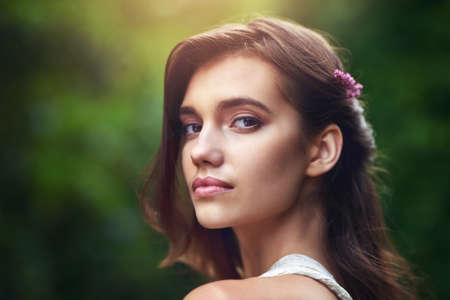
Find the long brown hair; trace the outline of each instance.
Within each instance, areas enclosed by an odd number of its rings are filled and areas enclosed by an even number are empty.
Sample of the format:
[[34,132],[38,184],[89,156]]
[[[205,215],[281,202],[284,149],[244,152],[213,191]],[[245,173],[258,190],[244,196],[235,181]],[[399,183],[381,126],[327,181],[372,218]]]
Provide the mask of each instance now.
[[235,237],[231,229],[206,229],[199,225],[189,201],[180,165],[180,125],[177,114],[190,79],[196,69],[208,61],[221,55],[243,52],[258,56],[273,64],[285,78],[282,87],[284,96],[302,115],[302,127],[306,138],[311,138],[327,125],[334,123],[339,126],[343,134],[344,144],[339,160],[332,170],[322,176],[323,205],[327,223],[327,251],[336,269],[336,278],[354,299],[416,299],[410,285],[414,280],[405,262],[395,251],[388,237],[374,179],[376,168],[376,149],[371,126],[365,121],[362,102],[359,106],[346,98],[345,89],[335,79],[332,72],[336,69],[343,70],[343,65],[335,50],[321,34],[289,21],[271,18],[258,18],[247,24],[228,24],[221,27],[186,39],[177,44],[169,55],[165,72],[163,125],[161,145],[150,166],[149,175],[143,187],[140,200],[149,224],[168,237],[170,244],[169,254],[160,265],[167,266],[176,261],[182,261],[214,279],[240,278],[242,263]]

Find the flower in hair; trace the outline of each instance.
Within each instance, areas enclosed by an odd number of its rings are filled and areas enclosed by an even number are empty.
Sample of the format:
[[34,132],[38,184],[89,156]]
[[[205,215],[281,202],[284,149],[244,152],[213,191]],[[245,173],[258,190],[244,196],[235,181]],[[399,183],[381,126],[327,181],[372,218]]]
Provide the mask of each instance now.
[[349,99],[355,98],[360,96],[363,85],[359,83],[357,83],[353,77],[348,73],[344,73],[344,72],[336,68],[333,74],[334,76],[343,87],[345,87],[346,91],[346,98]]

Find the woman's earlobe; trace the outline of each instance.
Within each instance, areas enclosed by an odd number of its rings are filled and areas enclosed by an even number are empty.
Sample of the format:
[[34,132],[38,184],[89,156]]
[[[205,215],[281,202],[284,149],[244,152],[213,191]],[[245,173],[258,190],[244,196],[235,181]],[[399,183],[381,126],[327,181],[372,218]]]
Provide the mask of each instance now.
[[342,133],[339,127],[335,124],[330,124],[318,135],[311,147],[310,156],[310,160],[306,170],[306,175],[312,177],[318,176],[324,174],[332,169],[339,159],[342,149],[343,144],[343,140]]

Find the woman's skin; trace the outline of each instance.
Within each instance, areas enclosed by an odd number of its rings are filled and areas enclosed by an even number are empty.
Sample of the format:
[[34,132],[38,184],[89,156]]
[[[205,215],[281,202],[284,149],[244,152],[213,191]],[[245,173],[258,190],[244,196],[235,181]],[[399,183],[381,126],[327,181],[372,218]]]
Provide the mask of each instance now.
[[[217,281],[200,287],[188,294],[185,299],[293,299],[336,299],[332,293],[318,282],[304,276],[289,275],[267,278],[257,278],[282,256],[292,253],[299,253],[310,256],[324,265],[332,273],[332,265],[325,256],[325,229],[322,208],[316,191],[321,175],[330,170],[338,160],[342,147],[342,135],[338,126],[331,124],[307,144],[302,134],[301,116],[288,101],[283,98],[281,91],[283,77],[271,64],[257,57],[244,54],[235,54],[218,58],[200,67],[191,78],[180,109],[180,117],[184,130],[182,150],[182,167],[198,221],[203,227],[212,229],[231,227],[238,240],[243,264],[244,279]],[[195,179],[209,176],[226,182],[233,187],[210,196],[195,192],[192,187]]]

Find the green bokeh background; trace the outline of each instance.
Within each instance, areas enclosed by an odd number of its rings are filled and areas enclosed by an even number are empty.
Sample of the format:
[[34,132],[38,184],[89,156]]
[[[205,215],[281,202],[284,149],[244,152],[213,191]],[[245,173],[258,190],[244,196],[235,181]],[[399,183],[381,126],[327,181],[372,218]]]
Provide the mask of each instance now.
[[450,1],[325,0],[307,1],[281,0],[222,1],[188,0],[157,1],[141,0],[48,0],[34,1],[16,0],[2,4],[0,16],[1,106],[1,147],[0,258],[0,299],[181,299],[188,291],[202,282],[202,278],[180,264],[163,270],[156,267],[167,251],[167,241],[145,225],[136,196],[138,180],[158,146],[161,127],[164,64],[170,50],[179,40],[225,22],[244,20],[256,13],[287,17],[309,27],[321,29],[333,35],[342,46],[349,49],[347,67],[364,86],[365,101],[369,103],[368,117],[375,129],[379,151],[386,156],[385,166],[391,173],[383,179],[391,189],[383,195],[383,206],[395,241],[424,283],[421,287],[425,298],[450,299],[450,288],[447,279],[450,268],[450,218],[449,159],[450,99]]

